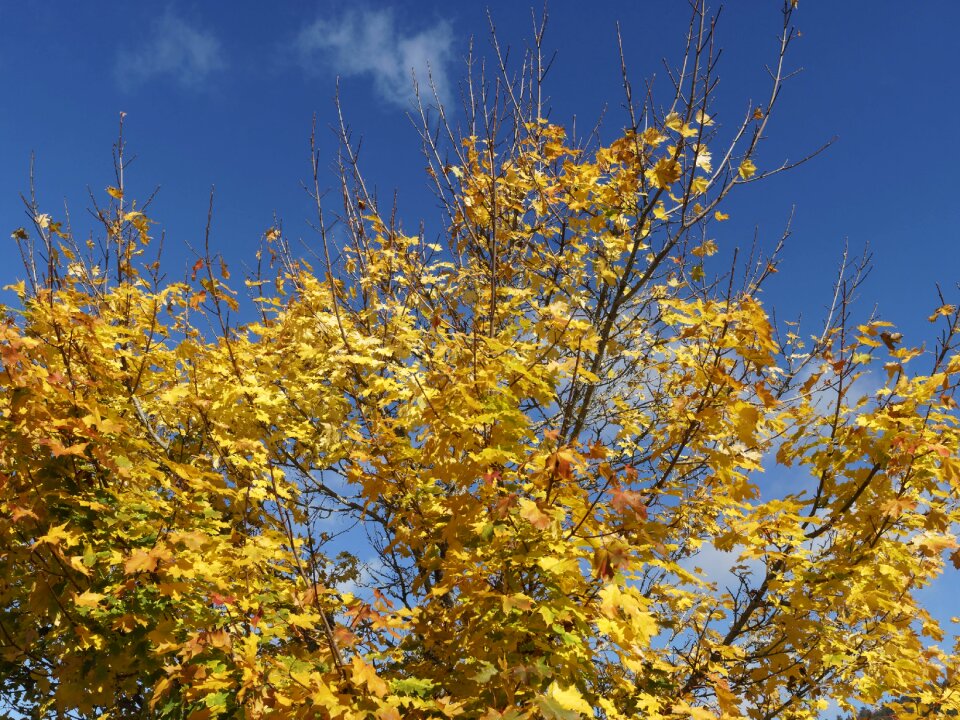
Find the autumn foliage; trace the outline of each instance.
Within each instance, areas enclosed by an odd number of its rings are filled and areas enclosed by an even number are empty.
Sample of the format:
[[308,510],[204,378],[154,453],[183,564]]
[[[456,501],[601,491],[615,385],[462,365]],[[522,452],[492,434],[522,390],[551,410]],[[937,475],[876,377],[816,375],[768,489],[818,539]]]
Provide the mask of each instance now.
[[[152,224],[125,190],[121,144],[117,180],[102,208],[103,244],[83,245],[56,219],[32,206],[33,226],[14,231],[28,268],[0,328],[0,698],[36,717],[279,718],[813,718],[832,700],[845,709],[910,694],[918,714],[960,709],[958,658],[916,597],[956,555],[960,502],[960,440],[954,396],[960,374],[957,309],[943,301],[930,319],[944,328],[935,346],[915,346],[880,319],[856,320],[849,302],[856,275],[841,274],[828,320],[814,330],[771,321],[760,287],[777,268],[775,255],[740,267],[724,234],[724,198],[765,174],[758,150],[779,91],[794,6],[788,2],[772,93],[726,136],[713,120],[712,25],[695,11],[684,68],[666,107],[629,102],[628,127],[610,142],[580,143],[540,116],[540,64],[501,89],[496,114],[468,104],[464,135],[424,129],[429,178],[448,215],[438,239],[405,231],[365,188],[345,131],[339,244],[327,236],[317,188],[320,236],[313,262],[298,259],[276,227],[266,232],[258,271],[239,281],[209,246],[182,281],[169,281],[151,254]],[[703,553],[721,554],[733,569],[719,580],[697,567]],[[733,270],[719,273],[710,256],[726,252]]]

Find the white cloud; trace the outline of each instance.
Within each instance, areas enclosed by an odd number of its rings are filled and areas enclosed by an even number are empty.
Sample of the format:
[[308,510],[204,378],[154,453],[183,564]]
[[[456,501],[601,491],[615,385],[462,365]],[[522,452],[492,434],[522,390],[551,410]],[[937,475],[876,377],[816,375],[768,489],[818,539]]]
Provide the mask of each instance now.
[[296,41],[296,51],[304,68],[311,72],[322,67],[344,76],[370,76],[381,99],[406,109],[414,100],[414,76],[419,85],[422,98],[432,98],[431,79],[441,102],[448,104],[450,95],[447,67],[452,57],[453,35],[450,24],[442,20],[417,32],[405,34],[398,29],[392,9],[350,11],[336,19],[320,18],[300,31]]
[[132,88],[155,78],[165,76],[171,78],[182,87],[197,88],[212,74],[223,69],[226,65],[220,40],[213,34],[192,26],[168,9],[153,25],[147,37],[135,47],[121,50],[118,54],[115,70],[117,80],[123,87]]
[[[739,575],[745,572],[752,576],[762,576],[763,563],[760,559],[752,558],[740,559],[740,553],[745,550],[744,546],[738,545],[729,551],[720,551],[712,542],[707,541],[699,548],[695,554],[681,560],[680,565],[689,571],[700,570],[699,577],[709,583],[716,584],[718,593],[722,593],[728,590],[734,593],[739,589]],[[738,572],[734,572],[734,566],[741,566]]]

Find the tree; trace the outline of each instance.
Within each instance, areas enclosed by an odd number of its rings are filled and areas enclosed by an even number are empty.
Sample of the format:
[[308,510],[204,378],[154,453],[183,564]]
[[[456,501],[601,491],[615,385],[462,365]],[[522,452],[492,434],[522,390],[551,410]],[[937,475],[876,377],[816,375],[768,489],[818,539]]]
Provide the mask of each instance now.
[[[946,550],[957,564],[960,470],[956,406],[958,310],[944,301],[929,319],[945,328],[934,349],[913,346],[881,320],[854,321],[851,299],[865,266],[843,263],[829,317],[816,332],[773,323],[759,291],[778,265],[775,254],[715,272],[728,194],[783,168],[763,170],[758,150],[781,89],[795,3],[788,1],[769,97],[725,137],[711,118],[715,86],[714,28],[701,3],[694,6],[685,55],[664,108],[651,96],[637,105],[624,69],[628,127],[610,143],[574,140],[543,116],[542,27],[519,76],[499,62],[500,84],[469,79],[463,134],[421,108],[429,177],[447,214],[439,241],[405,231],[366,189],[345,124],[340,158],[343,242],[334,246],[320,200],[319,156],[312,153],[321,250],[313,264],[295,257],[279,227],[266,232],[257,272],[245,281],[258,317],[245,323],[225,260],[207,246],[188,279],[170,283],[150,256],[151,222],[126,192],[122,132],[108,204],[94,209],[103,224],[103,244],[76,242],[68,227],[27,200],[34,227],[14,231],[28,269],[0,328],[0,655],[3,699],[21,713],[47,717],[462,717],[466,718],[813,717],[832,699],[845,709],[906,693],[944,711],[958,709],[957,655],[936,645],[944,633],[914,596],[942,571]],[[725,588],[695,566],[705,548],[730,554],[733,571]],[[346,526],[369,540],[374,565],[335,537]],[[856,381],[870,372],[882,386],[862,394]],[[797,488],[776,489],[786,472]]]

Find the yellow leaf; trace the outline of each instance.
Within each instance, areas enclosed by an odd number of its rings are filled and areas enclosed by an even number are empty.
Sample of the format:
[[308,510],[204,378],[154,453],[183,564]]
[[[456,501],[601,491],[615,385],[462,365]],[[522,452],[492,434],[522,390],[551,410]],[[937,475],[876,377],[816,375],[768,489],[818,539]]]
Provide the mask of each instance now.
[[708,173],[712,172],[712,156],[708,149],[704,146],[699,146],[696,150],[696,158],[695,163],[697,167]]
[[543,715],[546,720],[578,720],[583,717],[594,717],[593,709],[584,699],[578,689],[574,686],[563,688],[555,680],[548,688],[546,693],[537,698],[537,703]]
[[508,613],[514,609],[518,609],[522,611],[530,611],[533,607],[533,599],[522,593],[518,593],[513,595],[507,595],[503,596],[502,601],[503,612]]
[[695,177],[690,186],[690,190],[693,195],[700,195],[706,193],[709,187],[709,179],[702,176]]
[[693,720],[716,720],[717,716],[705,708],[697,706],[690,706],[686,701],[682,701],[675,704],[671,709],[673,714],[690,717]]
[[752,446],[756,443],[755,435],[760,415],[756,407],[749,405],[743,405],[738,412],[737,433],[740,440],[748,446]]
[[750,158],[745,158],[740,165],[738,171],[740,177],[745,180],[749,179],[756,173],[756,167]]
[[97,607],[101,601],[107,596],[105,595],[87,590],[77,595],[74,599],[74,604],[79,607],[86,607],[90,608]]
[[375,669],[370,665],[366,663],[355,655],[351,660],[352,674],[352,678],[355,684],[364,685],[376,696],[382,697],[388,693],[388,687],[386,682],[377,675]]
[[91,570],[84,564],[82,555],[71,556],[69,560],[70,565],[73,569],[88,577],[92,575]]
[[66,548],[74,545],[79,537],[78,533],[74,531],[68,531],[67,527],[69,523],[66,522],[61,525],[50,528],[46,534],[40,537],[35,541],[35,545],[43,544],[47,544],[55,546],[63,544]]
[[124,572],[128,575],[143,571],[146,572],[155,572],[157,569],[161,560],[169,556],[169,552],[162,548],[157,547],[150,550],[135,550],[124,563]]
[[940,317],[948,317],[956,312],[956,306],[949,304],[945,304],[935,310],[933,314],[929,316],[928,320],[931,322],[935,322]]
[[661,158],[654,167],[647,170],[646,176],[655,187],[663,189],[668,187],[682,176],[682,169],[677,161],[671,158]]
[[712,239],[708,239],[702,244],[692,249],[690,253],[697,257],[702,257],[711,256],[717,253],[718,249],[716,242]]
[[643,142],[649,145],[656,146],[666,138],[654,127],[648,127],[641,135]]
[[719,210],[715,212],[714,216],[717,221],[724,221],[729,219],[729,214],[724,213]]

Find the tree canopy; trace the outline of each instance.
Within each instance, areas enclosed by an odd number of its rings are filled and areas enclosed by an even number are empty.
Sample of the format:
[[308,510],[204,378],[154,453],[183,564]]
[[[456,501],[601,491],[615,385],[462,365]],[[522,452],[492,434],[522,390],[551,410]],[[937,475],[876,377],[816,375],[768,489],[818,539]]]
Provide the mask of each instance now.
[[[41,717],[520,718],[803,718],[908,694],[918,716],[960,709],[957,651],[939,646],[945,632],[916,599],[958,554],[960,459],[955,393],[960,373],[957,308],[942,297],[929,319],[943,330],[934,346],[914,345],[880,318],[856,318],[851,301],[864,265],[845,261],[824,324],[813,329],[773,320],[760,288],[779,267],[776,252],[739,257],[724,235],[727,196],[785,166],[765,167],[757,155],[782,86],[796,2],[788,2],[766,102],[751,106],[740,125],[724,130],[711,118],[716,85],[713,23],[695,4],[684,55],[666,100],[636,99],[624,69],[626,127],[611,141],[578,138],[544,118],[542,33],[516,76],[500,60],[500,81],[471,76],[460,121],[421,108],[428,176],[446,217],[438,237],[404,230],[397,212],[367,190],[346,125],[341,130],[339,213],[323,208],[320,153],[312,151],[318,239],[314,254],[298,258],[280,226],[265,231],[255,271],[239,283],[210,242],[187,277],[173,281],[153,248],[153,223],[126,188],[123,141],[117,144],[117,181],[94,211],[104,227],[100,241],[84,241],[28,198],[33,226],[14,230],[27,270],[0,327],[0,697],[20,714]],[[728,556],[733,570],[720,581],[697,565],[705,551]]]

